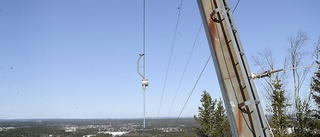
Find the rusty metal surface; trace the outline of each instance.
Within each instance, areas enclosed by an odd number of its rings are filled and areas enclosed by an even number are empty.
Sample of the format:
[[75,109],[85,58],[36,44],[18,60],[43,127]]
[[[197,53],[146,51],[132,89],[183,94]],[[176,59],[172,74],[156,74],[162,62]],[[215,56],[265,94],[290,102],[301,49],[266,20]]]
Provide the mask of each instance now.
[[252,79],[250,79],[249,74],[251,74],[244,54],[238,34],[233,23],[233,19],[231,14],[228,10],[230,9],[226,0],[197,0],[202,17],[208,40],[208,41],[215,67],[225,104],[228,117],[232,130],[233,136],[271,136],[270,132],[267,128],[267,121],[265,120],[257,91]]

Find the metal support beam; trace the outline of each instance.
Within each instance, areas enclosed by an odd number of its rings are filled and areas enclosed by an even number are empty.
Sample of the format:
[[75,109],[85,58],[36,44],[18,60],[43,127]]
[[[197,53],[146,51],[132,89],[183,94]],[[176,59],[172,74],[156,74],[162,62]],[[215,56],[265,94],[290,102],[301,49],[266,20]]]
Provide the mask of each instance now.
[[198,0],[199,9],[202,17],[204,26],[216,71],[218,78],[227,113],[233,136],[248,137],[246,136],[263,137],[273,136],[269,129],[268,124],[265,118],[256,88],[251,77],[251,73],[237,31],[227,0]]

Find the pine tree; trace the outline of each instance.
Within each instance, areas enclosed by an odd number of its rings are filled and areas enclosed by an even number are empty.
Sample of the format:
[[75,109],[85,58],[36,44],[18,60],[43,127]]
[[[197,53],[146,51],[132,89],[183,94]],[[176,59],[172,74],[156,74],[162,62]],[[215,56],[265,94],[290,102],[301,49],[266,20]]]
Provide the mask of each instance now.
[[[215,116],[215,120],[214,121],[215,125],[214,128],[215,126],[215,131],[214,135],[223,137],[228,136],[232,136],[229,123],[227,119],[223,105],[222,100],[220,99],[217,105],[217,108],[216,108],[214,116]],[[217,100],[214,101],[217,102]]]
[[227,137],[231,136],[231,133],[229,124],[226,117],[225,111],[223,105],[222,100],[218,101],[216,100],[212,100],[210,94],[206,91],[205,90],[200,101],[202,102],[202,107],[198,106],[199,112],[198,116],[195,115],[194,118],[200,125],[200,127],[196,128],[195,131],[199,137]]
[[213,136],[213,122],[213,117],[215,105],[216,105],[215,102],[213,102],[211,97],[207,91],[204,91],[204,92],[200,101],[202,102],[202,107],[199,106],[198,108],[199,112],[198,117],[196,116],[194,116],[194,119],[202,126],[198,128],[196,130],[197,135],[202,137],[206,137]]
[[315,71],[315,75],[316,76],[312,77],[312,81],[313,79],[311,86],[312,92],[312,96],[316,104],[318,109],[316,111],[316,117],[319,118],[320,118],[320,66],[317,71],[316,73]]
[[281,137],[285,135],[286,134],[285,130],[287,127],[289,123],[288,122],[288,117],[285,113],[286,108],[288,105],[286,102],[287,100],[284,94],[285,92],[285,91],[282,87],[281,80],[279,80],[277,76],[276,77],[273,83],[272,82],[274,89],[272,95],[271,101],[272,113],[273,113],[272,122],[271,126],[274,128],[274,135],[277,136]]
[[[312,127],[313,132],[314,136],[320,136],[320,67],[319,65],[317,72],[315,72],[315,76],[313,77],[312,78],[312,83],[311,85],[312,93],[311,93],[316,105],[317,109],[314,110],[315,112],[314,116],[317,118],[311,123],[310,127]],[[316,63],[320,64],[319,62]]]

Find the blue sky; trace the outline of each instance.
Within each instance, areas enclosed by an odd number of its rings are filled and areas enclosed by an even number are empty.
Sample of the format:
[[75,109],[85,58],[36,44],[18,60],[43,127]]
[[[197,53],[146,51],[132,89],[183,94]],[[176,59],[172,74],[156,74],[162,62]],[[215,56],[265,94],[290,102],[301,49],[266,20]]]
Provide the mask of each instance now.
[[[0,5],[0,100],[1,108],[0,119],[31,118],[140,118],[143,114],[143,94],[141,84],[141,78],[136,71],[136,62],[142,50],[143,37],[143,0],[137,0],[75,0],[49,0],[45,1],[37,0],[26,1],[20,0],[1,0]],[[181,8],[181,14],[166,85],[159,115],[158,111],[177,18],[179,12],[180,0],[147,0],[146,47],[146,77],[151,81],[146,91],[146,117],[174,117],[178,116],[202,69],[210,53],[203,27],[201,30],[183,80],[170,114],[168,113],[197,33],[201,20],[196,0],[184,0]],[[312,45],[320,35],[320,10],[318,6],[320,2],[316,0],[277,1],[240,1],[234,15],[236,25],[249,62],[251,56],[267,47],[274,50],[276,56],[282,59],[289,44],[288,40],[289,36],[294,35],[300,30],[307,32],[310,38],[308,45]],[[212,61],[210,61],[181,116],[188,117],[197,114],[201,96],[203,90],[208,90],[213,98],[221,98],[220,90]],[[235,7],[236,0],[230,0],[231,9]],[[251,66],[251,71],[259,71],[255,67]]]

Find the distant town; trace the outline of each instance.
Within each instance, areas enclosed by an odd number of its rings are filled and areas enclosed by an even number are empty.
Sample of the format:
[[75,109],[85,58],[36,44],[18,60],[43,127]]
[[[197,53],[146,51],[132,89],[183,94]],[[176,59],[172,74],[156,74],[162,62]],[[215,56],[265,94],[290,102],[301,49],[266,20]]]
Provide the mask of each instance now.
[[0,137],[15,137],[19,136],[28,137],[90,137],[107,137],[128,136],[132,137],[137,136],[176,136],[194,136],[195,134],[193,130],[195,127],[199,126],[196,121],[192,118],[185,118],[179,119],[176,123],[176,119],[147,119],[146,128],[143,128],[142,120],[138,119],[36,119],[14,120],[0,120]]

